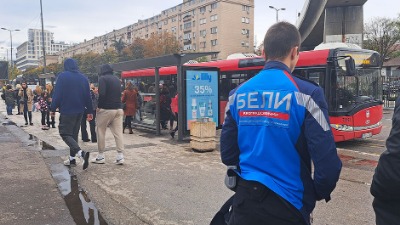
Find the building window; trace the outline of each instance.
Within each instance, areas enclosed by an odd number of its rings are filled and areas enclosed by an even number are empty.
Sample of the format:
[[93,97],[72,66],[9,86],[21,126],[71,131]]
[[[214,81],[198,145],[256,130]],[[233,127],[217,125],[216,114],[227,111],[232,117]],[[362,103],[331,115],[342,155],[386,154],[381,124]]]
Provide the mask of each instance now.
[[218,15],[216,13],[215,15],[213,15],[210,17],[210,21],[216,21],[218,19]]
[[192,25],[192,23],[190,22],[186,22],[188,23],[184,23],[184,29],[190,29]]
[[207,23],[206,22],[206,18],[202,18],[201,20],[200,18],[200,25]]
[[250,10],[250,6],[242,5],[242,11],[246,11],[249,12]]
[[176,33],[176,27],[175,26],[171,28],[171,32],[174,33]]
[[207,36],[206,35],[206,30],[201,30],[200,32],[200,36],[203,37]]
[[204,7],[202,7],[199,9],[200,13],[205,13],[206,9],[205,5]]
[[177,16],[171,18],[171,22],[175,22],[177,18],[175,17]]
[[249,24],[250,23],[250,19],[247,17],[242,17],[242,23],[244,23]]
[[218,53],[214,53],[216,54],[212,54],[211,57],[213,59],[217,59],[218,57]]
[[183,51],[184,50],[191,50],[192,49],[190,44],[188,45],[184,45]]
[[211,30],[211,34],[216,34],[218,30],[217,27],[212,27]]
[[218,5],[216,4],[218,3],[214,3],[212,4],[211,5],[211,9],[216,9]]
[[204,41],[205,42],[200,42],[200,48],[206,48],[206,42]]
[[212,46],[216,46],[217,44],[217,39],[213,39],[215,40],[211,40],[211,44]]
[[188,33],[184,34],[184,38],[183,36],[184,40],[191,40],[191,33]]
[[242,29],[242,34],[245,35],[249,35],[250,34],[250,30],[248,29]]

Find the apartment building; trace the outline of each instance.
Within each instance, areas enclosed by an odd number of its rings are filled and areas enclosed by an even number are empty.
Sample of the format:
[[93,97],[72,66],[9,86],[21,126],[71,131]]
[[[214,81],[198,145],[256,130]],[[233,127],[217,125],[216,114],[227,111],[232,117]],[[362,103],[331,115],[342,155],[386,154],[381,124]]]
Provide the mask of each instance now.
[[[28,29],[28,41],[23,43],[17,47],[17,51],[16,56],[17,56],[16,63],[17,68],[21,70],[25,70],[30,67],[38,67],[40,58],[43,57],[42,30],[38,29]],[[44,44],[46,55],[54,55],[63,50],[69,47],[70,45],[63,42],[55,43],[54,40],[54,33],[50,32],[51,31],[44,30]]]
[[113,31],[104,35],[76,45],[62,52],[61,59],[84,53],[91,51],[99,53],[103,53],[105,49],[111,47],[115,40],[122,39],[125,43],[129,45],[137,38],[148,39],[152,33],[169,31],[174,34],[180,43],[182,52],[201,52],[216,51],[220,53],[211,56],[211,60],[226,59],[228,55],[235,53],[252,53],[254,50],[254,0],[184,0],[183,3],[162,11],[161,13],[150,18],[142,20],[118,30]]

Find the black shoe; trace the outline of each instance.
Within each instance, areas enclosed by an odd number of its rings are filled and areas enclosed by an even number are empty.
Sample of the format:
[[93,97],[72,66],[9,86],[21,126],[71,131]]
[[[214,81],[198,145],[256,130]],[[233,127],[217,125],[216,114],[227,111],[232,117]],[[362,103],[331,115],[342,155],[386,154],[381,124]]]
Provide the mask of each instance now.
[[28,122],[25,122],[26,127],[28,124]]
[[173,139],[175,135],[175,131],[171,131],[173,132],[170,132],[170,135]]
[[92,139],[92,143],[97,143],[97,140],[96,139]]
[[82,151],[82,157],[84,161],[83,166],[83,170],[86,170],[87,169],[89,164],[89,160],[90,152],[88,152]]
[[30,126],[33,126],[33,123],[31,121]]
[[52,124],[52,128],[56,128],[55,124]]
[[83,142],[90,142],[92,140],[88,139],[82,139]]

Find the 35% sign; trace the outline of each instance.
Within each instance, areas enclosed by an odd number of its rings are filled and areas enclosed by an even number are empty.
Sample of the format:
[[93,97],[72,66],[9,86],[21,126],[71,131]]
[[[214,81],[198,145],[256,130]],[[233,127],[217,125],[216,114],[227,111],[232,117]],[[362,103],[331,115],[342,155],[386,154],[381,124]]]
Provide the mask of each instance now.
[[198,85],[194,86],[194,93],[197,94],[212,94],[213,91],[211,86],[205,85]]

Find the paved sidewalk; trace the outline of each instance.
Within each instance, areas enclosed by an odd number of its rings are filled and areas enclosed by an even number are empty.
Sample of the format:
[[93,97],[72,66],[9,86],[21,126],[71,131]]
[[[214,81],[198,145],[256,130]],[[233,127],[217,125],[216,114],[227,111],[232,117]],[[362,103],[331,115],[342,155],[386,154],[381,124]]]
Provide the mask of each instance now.
[[[25,134],[20,129],[14,126],[6,126],[2,125],[0,128],[0,147],[1,151],[0,178],[0,194],[1,198],[0,211],[0,224],[8,225],[15,224],[21,225],[40,224],[65,225],[75,224],[66,205],[39,151],[35,151],[32,147],[29,147],[13,134]],[[0,116],[0,122],[4,123],[3,116]]]
[[[220,207],[232,194],[223,184],[225,166],[221,163],[218,151],[207,153],[195,153],[190,150],[188,143],[179,143],[171,139],[167,132],[160,136],[156,136],[152,133],[134,130],[134,134],[125,134],[125,163],[122,167],[112,163],[116,155],[115,146],[111,132],[107,131],[106,142],[106,164],[102,165],[91,164],[87,171],[82,171],[80,166],[73,169],[77,175],[80,185],[88,192],[90,197],[109,224],[193,224],[197,225],[208,224],[215,213]],[[363,225],[374,224],[374,214],[371,206],[372,198],[369,192],[369,185],[373,172],[373,168],[361,169],[349,167],[343,169],[340,182],[332,197],[332,201],[327,204],[319,202],[314,213],[315,224]],[[62,141],[58,134],[58,129],[51,129],[47,131],[42,131],[39,124],[40,118],[40,113],[33,113],[34,126],[22,127],[25,131],[52,145],[67,156],[67,147]],[[80,143],[82,148],[91,152],[94,157],[98,145],[91,143]],[[15,115],[9,118],[19,125],[24,124],[23,117]],[[4,104],[0,103],[0,111],[4,111]]]

